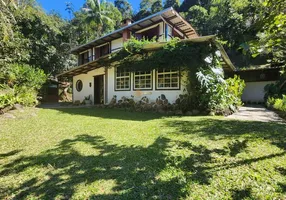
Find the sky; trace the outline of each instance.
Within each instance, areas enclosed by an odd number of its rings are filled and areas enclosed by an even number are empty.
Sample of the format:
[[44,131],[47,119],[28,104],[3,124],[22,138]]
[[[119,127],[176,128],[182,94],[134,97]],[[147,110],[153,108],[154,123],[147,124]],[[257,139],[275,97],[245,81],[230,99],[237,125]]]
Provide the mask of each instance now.
[[[44,10],[48,13],[53,10],[59,13],[60,13],[63,18],[69,19],[69,15],[67,11],[65,10],[66,8],[66,2],[71,2],[73,6],[75,11],[79,10],[82,5],[84,4],[85,0],[37,0],[38,3],[42,6]],[[135,11],[138,11],[140,2],[140,0],[129,0],[129,4],[130,2],[132,6]],[[112,1],[113,3],[113,0],[109,0],[107,1]]]

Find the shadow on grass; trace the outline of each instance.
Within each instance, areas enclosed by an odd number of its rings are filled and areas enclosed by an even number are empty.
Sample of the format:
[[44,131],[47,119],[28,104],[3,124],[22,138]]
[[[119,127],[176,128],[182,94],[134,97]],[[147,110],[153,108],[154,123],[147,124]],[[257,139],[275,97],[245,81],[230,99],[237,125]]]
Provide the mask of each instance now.
[[[192,121],[172,120],[167,119],[165,126],[174,127],[174,134],[193,134],[197,137],[203,137],[213,140],[218,140],[222,138],[227,138],[237,140],[242,135],[248,140],[235,143],[231,148],[212,149],[203,145],[195,145],[189,142],[175,141],[180,149],[188,149],[194,153],[184,159],[180,155],[173,157],[168,154],[173,145],[174,141],[165,137],[160,137],[155,140],[153,144],[147,147],[137,146],[120,146],[108,143],[102,136],[79,135],[73,139],[64,140],[55,147],[36,156],[28,156],[17,159],[5,164],[1,167],[0,176],[6,176],[10,175],[15,176],[24,174],[31,169],[35,169],[39,168],[44,171],[42,175],[35,174],[30,177],[26,177],[26,181],[18,187],[4,189],[3,194],[15,194],[15,199],[21,199],[25,198],[31,194],[42,199],[53,199],[57,198],[70,199],[77,192],[81,183],[87,186],[97,181],[113,181],[115,185],[109,185],[111,191],[108,195],[100,192],[101,188],[93,188],[94,192],[88,196],[91,199],[177,199],[187,197],[188,191],[186,188],[187,183],[193,182],[203,185],[209,185],[213,175],[216,171],[223,170],[264,160],[280,157],[285,155],[285,141],[286,128],[284,124],[236,121],[228,121],[212,119],[202,119],[199,121]],[[273,145],[280,148],[283,152],[269,155],[238,160],[216,164],[212,155],[214,154],[235,156],[246,148],[246,141],[257,138],[267,139],[271,141]],[[160,178],[160,172],[170,166],[182,172],[182,175],[176,175],[167,181]],[[251,190],[247,188],[244,190],[236,190],[232,191],[232,198],[242,198],[251,197]],[[97,153],[93,153],[84,155],[75,148],[83,144],[87,145]],[[278,183],[282,191],[285,191],[285,184]],[[278,168],[281,174],[285,173],[285,168]],[[78,112],[84,112],[86,111],[78,108]],[[236,151],[231,154],[232,147]],[[0,199],[7,197],[0,195]],[[116,111],[111,113],[116,115]]]
[[[169,181],[161,181],[157,176],[161,170],[165,168],[166,164],[164,152],[168,145],[170,139],[164,138],[158,138],[153,144],[146,148],[138,146],[127,147],[108,144],[103,137],[98,136],[80,135],[74,139],[62,141],[56,148],[44,152],[37,156],[29,156],[20,158],[2,166],[3,170],[0,172],[0,176],[24,174],[26,170],[35,168],[41,168],[45,171],[44,177],[35,176],[30,178],[19,187],[5,192],[15,194],[15,199],[20,199],[25,198],[31,194],[42,199],[53,199],[61,195],[61,198],[67,199],[71,198],[77,189],[77,186],[82,183],[87,185],[99,180],[110,180],[115,181],[116,185],[111,188],[115,193],[111,194],[93,195],[92,198],[97,199],[148,199],[152,198],[167,199],[176,199],[180,196],[184,196],[184,192],[180,189],[184,186],[178,182],[176,178]],[[88,155],[84,156],[74,149],[75,145],[82,144],[82,142],[98,152],[97,155]],[[0,199],[5,197],[0,194]],[[95,188],[98,192],[101,188]]]
[[265,139],[270,140],[272,144],[278,147],[283,150],[286,150],[286,124],[278,123],[250,121],[224,120],[212,119],[202,119],[198,121],[171,120],[166,120],[165,126],[172,127],[174,128],[173,134],[178,134],[191,135],[193,134],[199,137],[204,137],[211,140],[229,139],[236,140],[243,136],[244,140],[232,146],[234,151],[233,153],[234,157],[239,152],[235,152],[240,149],[238,148],[244,149],[248,140],[255,139]]
[[164,115],[158,113],[148,112],[145,113],[141,112],[133,112],[122,109],[111,109],[94,107],[86,108],[79,108],[73,107],[75,108],[57,108],[52,110],[57,110],[61,112],[62,113],[66,113],[72,115],[80,115],[110,119],[126,120],[137,121],[146,121],[160,118]]
[[237,190],[233,190],[232,193],[232,199],[235,200],[240,200],[252,197],[251,194],[251,189],[249,188],[245,188],[247,189]]
[[14,150],[12,151],[11,151],[7,153],[0,154],[0,159],[1,159],[12,156],[16,155],[23,150]]

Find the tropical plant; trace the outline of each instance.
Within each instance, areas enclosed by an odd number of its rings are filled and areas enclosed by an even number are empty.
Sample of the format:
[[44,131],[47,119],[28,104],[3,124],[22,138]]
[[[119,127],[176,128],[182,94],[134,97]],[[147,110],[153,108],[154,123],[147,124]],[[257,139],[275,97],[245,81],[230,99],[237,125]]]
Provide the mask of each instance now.
[[224,74],[222,69],[219,65],[219,62],[217,62],[217,67],[211,67],[207,69],[202,69],[196,73],[198,80],[200,84],[200,89],[198,93],[200,105],[205,109],[216,114],[228,114],[236,111],[238,107],[242,105],[241,98],[242,93],[245,86],[244,81],[237,76],[224,80]]
[[98,26],[98,30],[96,31],[100,31],[102,35],[103,34],[108,32],[113,31],[116,26],[119,26],[120,21],[122,20],[122,16],[118,9],[111,3],[109,2],[102,2],[102,3],[98,0],[87,0],[84,8],[83,9],[86,13],[86,19],[85,19],[88,24],[94,23]]
[[280,98],[275,100],[273,107],[278,110],[285,112],[286,112],[286,95],[283,95],[281,99]]
[[10,64],[8,70],[2,73],[1,85],[0,90],[0,108],[13,105],[17,103],[27,106],[31,106],[38,103],[37,98],[38,91],[39,91],[45,81],[47,77],[44,72],[40,69],[36,69],[28,65]]
[[282,76],[280,80],[276,81],[275,83],[267,84],[264,89],[265,93],[264,99],[266,100],[270,97],[278,98],[282,98],[282,95],[285,94],[286,94],[286,80],[284,76]]

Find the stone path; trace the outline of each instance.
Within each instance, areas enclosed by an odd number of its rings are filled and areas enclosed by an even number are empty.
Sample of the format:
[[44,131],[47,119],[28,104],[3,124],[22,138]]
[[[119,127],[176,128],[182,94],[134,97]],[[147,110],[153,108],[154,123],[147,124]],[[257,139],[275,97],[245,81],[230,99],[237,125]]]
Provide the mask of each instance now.
[[274,112],[269,110],[262,106],[244,106],[240,108],[238,112],[234,113],[233,115],[227,116],[228,119],[243,120],[257,121],[266,122],[281,122],[279,123],[286,122],[281,118]]

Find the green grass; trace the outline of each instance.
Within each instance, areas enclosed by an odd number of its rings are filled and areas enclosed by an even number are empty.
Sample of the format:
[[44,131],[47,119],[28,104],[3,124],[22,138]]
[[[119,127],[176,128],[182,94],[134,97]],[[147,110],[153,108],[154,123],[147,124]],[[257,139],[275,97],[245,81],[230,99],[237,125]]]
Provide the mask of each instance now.
[[0,199],[244,199],[286,199],[286,124],[226,120],[221,117],[163,117],[159,115],[150,113],[132,113],[118,110],[79,108],[54,110],[38,109],[36,117],[26,115],[34,110],[30,110],[18,114],[18,119],[0,119]]

